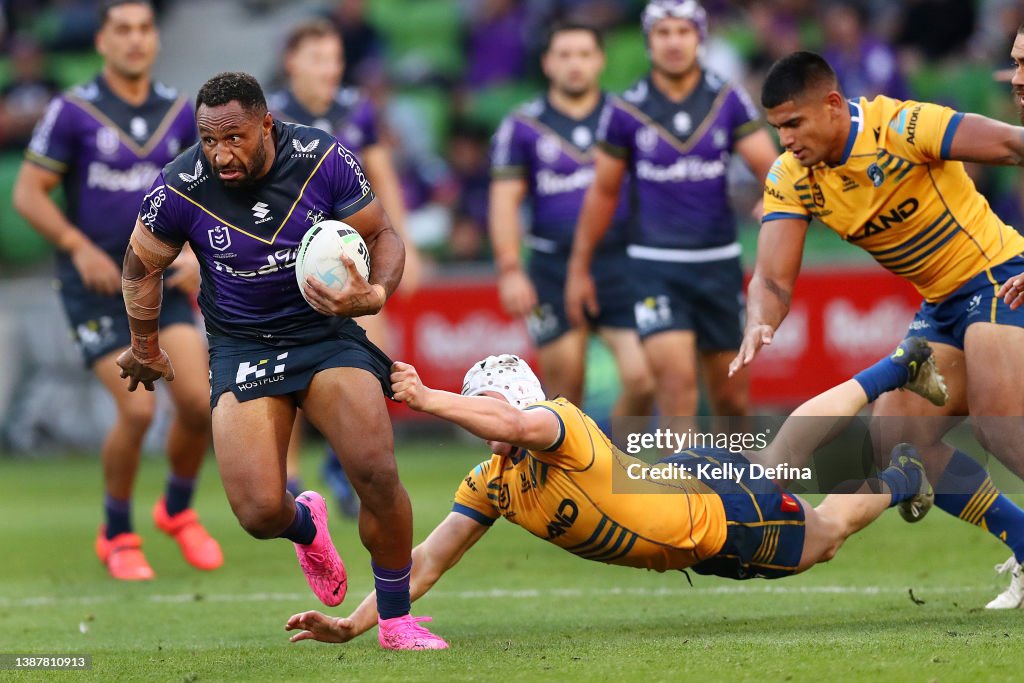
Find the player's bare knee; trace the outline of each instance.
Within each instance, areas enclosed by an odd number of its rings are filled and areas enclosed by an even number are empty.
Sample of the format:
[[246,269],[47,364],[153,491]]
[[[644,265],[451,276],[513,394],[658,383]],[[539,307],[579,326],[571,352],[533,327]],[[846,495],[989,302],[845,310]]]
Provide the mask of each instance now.
[[637,401],[644,400],[648,401],[654,398],[655,386],[654,378],[644,365],[639,367],[634,367],[620,368],[620,379],[623,389],[623,393]]
[[146,432],[153,421],[156,410],[155,401],[142,399],[135,401],[130,400],[119,403],[117,408],[118,412],[118,419],[125,427],[137,432]]
[[211,415],[206,400],[198,401],[186,401],[178,403],[175,407],[175,418],[185,427],[191,431],[198,433],[210,431],[211,423]]
[[288,520],[284,519],[284,510],[280,500],[274,501],[249,499],[231,507],[241,527],[250,535],[258,539],[265,539],[277,537],[288,524]]

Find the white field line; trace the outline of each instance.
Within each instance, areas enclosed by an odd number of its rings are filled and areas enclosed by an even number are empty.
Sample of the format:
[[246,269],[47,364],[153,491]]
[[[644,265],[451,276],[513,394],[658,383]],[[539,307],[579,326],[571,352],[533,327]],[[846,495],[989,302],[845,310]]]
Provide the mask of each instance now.
[[[753,586],[741,585],[729,585],[701,588],[642,588],[618,587],[607,589],[554,588],[509,590],[501,589],[459,591],[431,590],[430,596],[437,599],[469,600],[513,598],[522,599],[543,599],[553,597],[596,597],[609,595],[647,598],[722,595],[792,594],[801,595],[824,594],[870,596],[905,594],[909,586],[791,586],[762,584]],[[249,593],[223,594],[199,592],[200,593],[158,594],[141,597],[142,602],[170,604],[203,602],[234,603],[311,601],[311,593]],[[0,596],[0,608],[13,608],[43,606],[92,605],[135,600],[129,596],[111,594],[91,596],[37,596],[14,598]],[[969,592],[994,592],[992,587],[962,586],[921,586],[916,588],[918,598],[939,594],[951,594]]]

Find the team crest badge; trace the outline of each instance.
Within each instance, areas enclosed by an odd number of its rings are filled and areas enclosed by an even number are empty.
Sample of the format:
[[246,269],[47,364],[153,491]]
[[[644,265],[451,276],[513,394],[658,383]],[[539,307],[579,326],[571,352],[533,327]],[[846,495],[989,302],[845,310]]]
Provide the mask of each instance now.
[[642,151],[650,153],[657,147],[658,139],[658,130],[653,126],[648,125],[636,131],[636,143],[638,148]]
[[231,237],[229,229],[225,226],[218,226],[207,231],[211,247],[218,251],[226,251],[231,245]]
[[557,161],[561,154],[561,147],[559,141],[552,135],[544,135],[537,140],[536,149],[537,156],[545,163],[553,163]]
[[873,163],[868,167],[867,172],[868,177],[872,182],[875,187],[879,187],[885,181],[885,174],[877,163]]

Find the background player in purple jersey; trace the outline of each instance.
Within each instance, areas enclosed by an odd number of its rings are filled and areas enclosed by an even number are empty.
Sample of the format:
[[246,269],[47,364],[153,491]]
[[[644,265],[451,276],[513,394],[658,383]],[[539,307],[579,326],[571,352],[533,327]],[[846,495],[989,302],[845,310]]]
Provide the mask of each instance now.
[[[268,106],[276,119],[315,127],[334,136],[359,159],[384,209],[406,246],[405,270],[402,279],[402,291],[408,295],[418,287],[421,258],[405,232],[406,214],[402,190],[392,159],[392,150],[382,135],[378,113],[369,98],[357,88],[341,86],[345,66],[342,39],[334,25],[327,20],[315,19],[298,24],[289,33],[285,44],[284,64],[288,87],[268,96]],[[357,516],[358,501],[335,454],[329,450],[324,462],[325,477],[339,503],[339,507],[346,515]],[[389,346],[384,312],[371,316],[364,316],[357,321],[376,345],[388,352]],[[299,492],[301,428],[294,429],[288,457],[288,489]]]
[[662,416],[694,415],[698,401],[697,378],[699,365],[714,412],[719,415],[744,415],[748,404],[748,378],[728,378],[728,364],[742,340],[742,278],[735,220],[728,202],[726,170],[732,154],[739,153],[758,179],[763,179],[778,153],[752,102],[742,90],[703,70],[698,56],[707,33],[706,13],[695,0],[652,0],[643,11],[643,25],[652,66],[650,74],[605,108],[598,134],[600,148],[596,155],[596,178],[585,196],[570,259],[565,305],[571,322],[577,325],[600,311],[591,273],[595,247],[610,225],[626,172],[630,171],[639,225],[626,251],[643,270],[636,286],[642,288],[635,307],[638,330],[656,382],[656,401]]
[[[201,260],[203,281],[199,302],[206,319],[210,348],[214,446],[227,498],[242,527],[254,537],[291,539],[308,582],[324,604],[339,605],[347,589],[347,574],[329,535],[325,499],[311,490],[294,499],[285,490],[285,455],[297,408],[326,436],[347,469],[361,500],[359,534],[370,553],[379,600],[381,645],[390,649],[440,649],[448,646],[409,616],[412,516],[409,498],[397,475],[391,425],[382,394],[390,395],[390,361],[350,318],[379,312],[401,279],[405,251],[353,154],[322,130],[273,120],[258,82],[246,73],[222,73],[209,80],[198,92],[196,116],[201,140],[164,169],[147,195],[125,257],[123,287],[132,333],[132,347],[118,359],[132,391],[141,383],[149,390],[157,378],[174,379],[168,355],[161,349],[155,316],[159,314],[162,271],[188,242]],[[304,289],[308,306],[293,278],[297,247],[308,228],[323,216],[345,221],[363,236],[371,254],[370,282],[359,275],[352,260],[342,256],[350,278],[340,292],[308,277]]]
[[[118,376],[117,357],[131,342],[120,286],[120,263],[137,215],[136,207],[162,166],[196,140],[194,118],[188,100],[151,79],[151,70],[160,45],[152,7],[146,2],[123,0],[103,3],[95,46],[104,59],[101,75],[53,100],[35,132],[14,188],[15,207],[33,227],[58,247],[57,274],[62,302],[86,362],[114,398],[118,416],[102,447],[106,521],[96,541],[96,552],[114,578],[130,580],[151,579],[154,575],[141,550],[141,539],[132,531],[131,499],[142,443],[155,411],[154,395],[131,395]],[[199,288],[198,266],[192,253],[185,251],[172,267],[160,325],[166,347],[179,359],[178,380],[170,387],[176,410],[166,445],[171,470],[165,495],[152,510],[158,528],[175,537],[187,561],[199,569],[213,569],[223,564],[219,546],[204,530],[190,506],[196,478],[209,443],[210,418],[203,406],[209,389],[203,339],[195,326],[190,296]],[[63,212],[49,195],[62,184],[67,205]]]
[[[550,82],[546,96],[525,105],[504,120],[493,141],[489,215],[490,234],[499,275],[498,285],[503,307],[511,316],[526,316],[529,331],[538,350],[541,373],[548,395],[560,395],[575,403],[582,402],[588,328],[570,326],[565,316],[564,303],[566,264],[583,194],[594,177],[593,154],[597,122],[606,99],[597,82],[605,63],[600,33],[588,26],[566,23],[551,29],[541,65]],[[595,264],[601,313],[592,323],[615,356],[623,389],[613,413],[621,415],[641,415],[650,412],[654,385],[635,330],[633,266],[625,253],[629,215],[628,189],[625,185],[610,229],[601,242]],[[530,199],[529,275],[524,270],[521,258],[521,204]]]

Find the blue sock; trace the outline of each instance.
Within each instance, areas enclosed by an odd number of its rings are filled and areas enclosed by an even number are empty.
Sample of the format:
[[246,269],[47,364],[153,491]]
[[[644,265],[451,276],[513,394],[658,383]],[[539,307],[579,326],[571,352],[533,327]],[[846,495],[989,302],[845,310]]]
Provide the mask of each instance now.
[[935,488],[935,505],[950,514],[986,530],[1009,546],[1018,562],[1024,562],[1024,511],[996,489],[986,471],[972,457],[957,449]]
[[373,572],[379,618],[383,620],[403,616],[409,614],[411,609],[410,589],[411,563],[403,568],[395,570],[382,568],[371,561],[371,567]]
[[898,365],[888,357],[882,359],[870,367],[856,374],[853,379],[861,385],[867,395],[869,403],[875,401],[881,394],[903,386],[909,380],[909,370],[904,366]]
[[196,484],[196,479],[183,477],[171,473],[168,477],[166,486],[165,499],[165,505],[168,516],[173,516],[178,514],[190,507]]
[[891,466],[879,474],[878,478],[888,486],[892,499],[888,507],[892,507],[905,500],[911,499],[919,493],[921,482],[921,470],[916,467],[903,468],[895,466]]
[[119,534],[132,532],[131,511],[131,499],[123,500],[114,498],[108,494],[105,495],[104,507],[106,520],[106,529],[105,533],[107,540],[112,539]]
[[316,528],[312,519],[311,514],[307,506],[303,502],[296,501],[295,505],[296,509],[296,515],[289,527],[282,532],[279,536],[287,539],[299,544],[308,545],[312,543],[316,536]]

